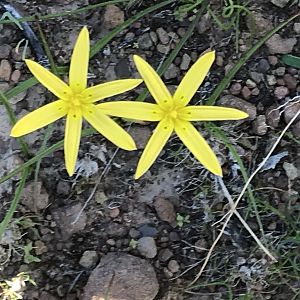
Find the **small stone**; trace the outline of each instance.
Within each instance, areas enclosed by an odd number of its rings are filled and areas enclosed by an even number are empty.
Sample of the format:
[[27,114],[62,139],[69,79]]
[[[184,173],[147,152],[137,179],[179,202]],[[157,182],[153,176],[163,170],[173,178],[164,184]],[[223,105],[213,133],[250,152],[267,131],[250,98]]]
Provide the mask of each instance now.
[[278,76],[283,76],[285,74],[286,70],[286,68],[284,67],[279,67],[275,70],[275,74]]
[[267,132],[268,128],[266,123],[266,119],[265,115],[259,115],[253,122],[252,126],[253,130],[254,133],[260,136],[265,135]]
[[250,72],[250,76],[252,80],[253,80],[257,83],[260,83],[263,79],[264,78],[263,74],[253,71],[254,72]]
[[266,46],[268,47],[270,54],[287,54],[291,52],[292,52],[293,49],[297,42],[297,39],[295,38],[289,38],[283,39],[279,34],[275,34],[266,42]]
[[173,256],[173,252],[169,249],[168,248],[160,250],[158,257],[158,259],[162,262],[166,262]]
[[224,66],[224,58],[222,56],[218,55],[217,54],[216,61],[217,66],[222,67]]
[[107,5],[103,16],[103,25],[108,29],[112,29],[116,27],[124,22],[124,13],[118,6],[114,5]]
[[267,72],[270,68],[270,67],[269,63],[267,59],[261,59],[258,64],[257,66],[257,70],[259,73],[263,73],[263,74]]
[[266,80],[267,78],[267,82],[269,86],[274,86],[277,82],[277,80],[275,76],[273,75],[267,75]]
[[140,233],[139,231],[134,228],[131,228],[129,232],[129,236],[133,239],[135,239],[139,238],[141,234]]
[[85,250],[80,259],[79,264],[85,268],[87,268],[87,269],[95,267],[96,264],[98,260],[98,255],[96,251],[92,250],[87,250],[86,252]]
[[242,89],[242,85],[240,83],[236,82],[237,83],[233,83],[230,88],[229,90],[232,95],[239,95]]
[[155,45],[156,45],[158,41],[158,37],[156,33],[154,31],[150,31],[150,35],[151,39]]
[[275,97],[279,100],[281,100],[285,98],[289,93],[289,91],[287,87],[283,86],[278,86],[280,87],[276,87],[274,93]]
[[49,202],[49,196],[45,189],[42,187],[42,183],[40,182],[30,182],[24,189],[24,190],[21,202],[29,209],[33,211],[36,209],[38,210],[42,210],[46,208],[48,206]]
[[116,218],[118,217],[120,213],[120,209],[118,208],[113,208],[109,210],[109,214],[110,218]]
[[6,82],[0,82],[0,91],[5,92],[9,90],[9,84]]
[[117,76],[115,70],[115,66],[111,65],[107,67],[105,71],[105,75],[104,75],[107,81],[112,81],[117,79]]
[[36,240],[38,241],[35,241],[34,246],[35,253],[37,256],[42,255],[42,254],[47,252],[48,250],[48,249],[44,242],[40,240]]
[[256,112],[256,107],[252,104],[240,98],[230,95],[225,95],[218,101],[218,105],[223,106],[235,108],[239,109],[249,114],[248,120],[253,120],[256,118],[257,110]]
[[247,79],[246,82],[246,86],[251,89],[256,87],[257,86],[255,82],[253,80],[249,79]]
[[27,93],[26,89],[25,91],[23,91],[19,93],[10,99],[10,103],[12,104],[16,104],[21,101],[24,100],[25,96],[26,98]]
[[200,253],[205,252],[207,251],[208,245],[207,241],[204,239],[200,239],[196,241],[194,245],[195,247],[196,252]]
[[269,57],[268,55],[268,60],[270,64],[270,65],[274,66],[278,64],[278,58],[276,56],[270,55]]
[[245,86],[243,87],[241,92],[243,97],[247,100],[250,99],[251,95],[251,92],[247,86]]
[[114,237],[121,238],[126,236],[128,232],[127,228],[122,224],[114,222],[110,222],[106,229],[106,232],[109,236]]
[[140,233],[143,237],[155,237],[157,235],[158,231],[155,227],[148,224],[143,224],[143,225],[138,228],[138,229]]
[[177,232],[173,231],[169,233],[169,240],[172,242],[181,241],[181,237],[180,236]]
[[133,299],[153,300],[156,296],[159,290],[159,286],[154,269],[146,260],[128,254],[120,253],[110,253],[101,258],[100,264],[93,270],[84,289],[84,293],[81,299],[84,300],[103,300],[108,298],[107,294],[109,290],[109,299],[129,299],[135,300]]
[[157,249],[156,244],[154,238],[150,237],[143,237],[138,240],[137,248],[141,255],[147,258],[154,258],[157,254]]
[[272,22],[265,17],[262,13],[255,11],[255,13],[247,14],[246,17],[246,23],[248,28],[250,32],[253,32],[257,37],[263,36],[273,28],[273,26]]
[[12,74],[11,75],[11,79],[14,83],[18,83],[21,76],[21,74],[20,70],[14,70]]
[[294,27],[293,27],[296,34],[300,35],[300,23],[294,23]]
[[145,50],[146,50],[150,49],[153,45],[153,43],[149,33],[145,33],[143,34],[139,37],[137,41],[140,49]]
[[168,268],[164,267],[163,270],[164,274],[167,279],[169,279],[173,277],[173,274]]
[[[287,104],[285,108],[284,109],[284,119],[286,123],[287,125],[297,113],[300,109],[300,102],[298,101],[299,102],[295,101],[297,102]],[[300,117],[296,119],[299,120],[300,118]]]
[[10,45],[6,44],[2,45],[0,45],[0,59],[7,58],[9,57],[12,47]]
[[277,223],[276,222],[272,222],[267,226],[268,230],[274,231],[275,229],[276,231]]
[[169,271],[173,273],[173,274],[178,272],[180,269],[180,267],[177,261],[172,259],[172,260],[169,261],[168,266]]
[[170,47],[166,45],[158,44],[156,48],[157,48],[157,51],[163,54],[167,54],[170,50]]
[[251,91],[251,95],[254,96],[258,96],[260,93],[260,91],[257,87],[255,88]]
[[174,207],[174,205],[168,200],[161,197],[157,197],[154,202],[154,207],[159,218],[163,221],[167,222],[171,224],[171,223],[175,222],[176,218],[176,213]]
[[297,87],[297,83],[298,83],[296,78],[290,74],[289,75],[288,73],[284,75],[283,79],[285,83],[288,88],[288,89],[293,90],[295,90]]
[[284,162],[283,164],[283,168],[285,171],[287,175],[290,180],[294,180],[300,176],[300,172],[298,168],[293,164],[292,163]]
[[2,61],[1,59],[0,68],[0,82],[1,80],[8,81],[9,81],[12,71],[12,68],[8,60],[4,59]]
[[97,191],[95,196],[95,200],[97,204],[99,204],[103,205],[108,199],[108,198],[104,191]]
[[292,131],[295,136],[295,137],[300,138],[300,121],[298,122],[293,126],[292,127]]
[[182,70],[186,70],[188,69],[191,62],[191,57],[187,54],[185,53],[182,57],[182,59],[180,65],[180,69]]
[[201,34],[205,33],[211,26],[211,14],[208,12],[201,17],[199,22],[197,26],[198,33]]
[[282,8],[286,6],[288,4],[289,0],[271,0],[271,3],[278,7]]
[[70,194],[71,187],[69,183],[69,182],[61,180],[60,180],[57,185],[56,190],[57,194],[61,195],[66,196]]
[[279,108],[278,110],[276,106],[270,106],[266,111],[265,117],[266,115],[266,120],[267,124],[273,128],[277,128],[279,124],[280,120],[280,113]]
[[157,28],[156,32],[159,39],[161,43],[165,45],[169,43],[170,39],[170,38],[167,32],[161,27],[160,27],[158,28]]
[[283,79],[281,78],[279,78],[276,80],[276,84],[279,86],[285,86],[285,83]]
[[116,245],[116,241],[113,239],[108,239],[106,242],[107,245],[111,246],[115,246]]
[[176,78],[180,75],[180,70],[176,65],[172,63],[167,70],[164,75],[164,78],[167,80],[171,79]]

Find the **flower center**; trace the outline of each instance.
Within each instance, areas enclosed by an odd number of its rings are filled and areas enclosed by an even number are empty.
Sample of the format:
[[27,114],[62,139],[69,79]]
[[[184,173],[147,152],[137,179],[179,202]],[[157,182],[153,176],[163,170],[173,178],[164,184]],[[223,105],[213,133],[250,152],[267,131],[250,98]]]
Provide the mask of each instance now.
[[70,109],[81,109],[84,104],[85,106],[84,99],[84,98],[81,93],[74,93],[68,96],[67,100]]
[[177,111],[174,109],[168,112],[169,117],[173,118],[171,119],[176,119],[178,115]]

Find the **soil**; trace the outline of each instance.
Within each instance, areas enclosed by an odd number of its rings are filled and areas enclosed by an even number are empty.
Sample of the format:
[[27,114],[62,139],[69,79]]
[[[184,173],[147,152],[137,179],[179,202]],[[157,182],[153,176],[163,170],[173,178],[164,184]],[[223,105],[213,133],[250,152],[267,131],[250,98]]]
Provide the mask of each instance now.
[[[29,177],[20,203],[0,245],[0,280],[10,279],[21,272],[27,272],[37,286],[27,283],[22,299],[73,299],[90,299],[87,282],[91,273],[97,268],[99,282],[105,277],[106,286],[99,284],[98,299],[104,299],[105,289],[112,292],[123,289],[126,282],[119,280],[120,270],[128,273],[129,261],[134,260],[135,272],[145,269],[141,276],[128,276],[128,286],[133,289],[131,295],[111,297],[115,300],[140,299],[275,299],[299,299],[299,231],[300,121],[294,123],[275,150],[276,157],[254,179],[251,186],[255,199],[254,205],[247,194],[239,204],[239,212],[262,241],[279,260],[274,264],[260,249],[236,217],[231,219],[204,272],[193,288],[189,287],[199,270],[224,221],[223,217],[228,210],[228,202],[215,177],[202,167],[176,137],[171,139],[148,173],[136,181],[133,177],[138,160],[153,128],[152,124],[132,124],[122,119],[122,126],[129,128],[139,150],[131,152],[119,150],[98,134],[82,138],[78,160],[81,167],[71,179],[64,168],[63,149],[58,150],[44,158],[36,182],[33,174]],[[227,135],[250,174],[257,168],[283,129],[299,109],[299,102],[292,100],[299,92],[299,70],[282,64],[281,58],[284,53],[300,55],[299,18],[278,32],[279,37],[260,48],[240,70],[216,103],[244,109],[250,114],[249,120],[236,122],[221,122],[217,124]],[[297,4],[278,7],[270,1],[248,1],[247,7],[256,22],[254,33],[246,13],[241,13],[237,50],[235,43],[236,29],[223,30],[207,15],[203,17],[190,38],[163,77],[170,90],[174,90],[190,65],[208,48],[216,49],[217,59],[205,81],[191,102],[203,103],[245,51],[260,39],[264,28],[273,27],[286,20],[297,11]],[[120,78],[139,77],[131,58],[133,54],[140,54],[156,69],[179,41],[193,19],[193,11],[178,19],[174,15],[179,3],[158,10],[137,21],[123,31],[90,60],[89,85]],[[120,23],[158,1],[137,1],[136,5],[127,10],[125,4],[95,9],[71,16],[60,17],[39,22],[58,66],[68,65],[75,41],[82,26],[88,25],[92,45]],[[20,55],[15,52],[18,42],[25,36],[17,26],[4,24],[0,28],[0,88],[5,92],[31,76]],[[214,136],[203,124],[199,124],[199,129],[216,153],[223,168],[225,184],[234,200],[245,184],[236,160],[229,152],[224,142]],[[25,16],[41,15],[69,10],[99,2],[94,0],[34,1],[18,0],[10,2]],[[15,140],[8,137],[10,130],[4,109],[0,106],[3,126],[0,130],[0,153],[3,158],[1,176],[25,160]],[[53,99],[53,95],[39,84],[10,100],[18,118]],[[19,179],[18,176],[0,186],[1,209],[0,216],[2,220],[10,204]],[[27,136],[26,140],[33,154],[38,153],[44,138],[45,128]],[[48,147],[63,138],[64,120],[55,123]],[[135,99],[144,90],[143,86],[113,99]],[[35,60],[35,50],[29,47],[26,56]],[[211,1],[214,9],[220,13],[219,1]],[[32,244],[31,256],[24,256],[24,250]],[[32,29],[38,34],[37,22],[31,22]],[[255,210],[259,213],[260,224],[256,219]],[[116,274],[109,281],[106,274]],[[112,264],[104,264],[115,256]],[[257,30],[262,21],[265,26]]]

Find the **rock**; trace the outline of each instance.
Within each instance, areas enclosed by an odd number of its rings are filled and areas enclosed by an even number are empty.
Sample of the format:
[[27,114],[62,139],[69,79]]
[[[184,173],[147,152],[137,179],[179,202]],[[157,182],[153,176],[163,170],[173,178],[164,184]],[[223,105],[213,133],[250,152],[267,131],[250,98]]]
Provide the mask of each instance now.
[[0,45],[0,59],[7,58],[9,57],[12,47],[11,46],[7,44],[2,44],[4,45]]
[[132,75],[131,74],[129,63],[127,59],[123,58],[122,57],[117,63],[115,67],[115,72],[117,77],[121,79],[128,78]]
[[161,43],[165,45],[169,43],[170,39],[170,37],[169,37],[167,32],[161,27],[157,28],[156,32],[159,39]]
[[150,31],[150,36],[152,40],[155,45],[158,43],[158,38],[157,34],[153,31]]
[[258,64],[257,67],[257,72],[265,74],[263,73],[266,73],[270,68],[270,67],[269,63],[267,59],[261,59]]
[[133,239],[136,239],[140,237],[140,232],[134,228],[131,228],[129,232],[129,236]]
[[[52,211],[52,216],[58,226],[60,230],[61,234],[63,240],[68,240],[72,235],[73,234],[79,232],[84,229],[86,225],[87,217],[85,211],[81,212],[82,206],[82,205],[78,203],[79,204],[73,204],[69,206],[65,207],[60,207]],[[78,217],[78,216],[80,212],[80,216],[79,218],[75,223],[75,221]]]
[[277,82],[277,80],[275,76],[273,75],[267,75],[266,77],[268,85],[270,86],[274,86]]
[[270,65],[274,66],[278,64],[278,58],[276,56],[272,55],[270,55],[269,57],[268,55],[268,60],[270,64]]
[[160,250],[158,257],[158,259],[162,262],[166,262],[173,256],[173,252],[169,249],[168,248]]
[[36,255],[39,256],[48,251],[48,249],[44,242],[40,240],[36,240],[38,241],[35,241],[34,246],[34,250]]
[[255,82],[253,80],[249,79],[247,79],[246,82],[246,86],[251,89],[255,88],[257,86]]
[[35,209],[39,210],[43,210],[44,209],[48,206],[49,202],[49,196],[45,189],[42,187],[42,183],[40,182],[30,182],[24,189],[24,190],[21,202],[29,209],[32,211],[36,210]]
[[261,136],[266,134],[268,129],[266,122],[266,118],[265,115],[260,115],[253,121],[252,128],[254,133]]
[[20,70],[14,70],[11,75],[11,79],[14,83],[18,83],[21,76],[21,74]]
[[298,122],[293,126],[292,127],[293,135],[294,133],[295,137],[300,138],[300,121]]
[[257,87],[255,88],[251,91],[251,95],[254,96],[258,96],[260,93],[260,91]]
[[216,61],[216,65],[220,67],[223,67],[224,63],[224,58],[222,56],[218,55],[217,54]]
[[296,34],[300,35],[300,23],[294,23],[294,27],[293,28]]
[[9,81],[12,71],[12,68],[9,61],[5,59],[3,59],[2,61],[1,59],[0,68],[0,82],[1,80],[8,81]]
[[195,248],[196,252],[201,253],[206,252],[208,249],[208,244],[206,240],[204,239],[200,239],[196,241],[194,247],[195,245]]
[[228,107],[236,108],[241,110],[249,114],[249,117],[246,119],[244,120],[250,119],[248,120],[253,120],[256,118],[257,110],[256,112],[256,107],[252,104],[244,100],[234,96],[230,95],[225,95],[218,101],[218,105]]
[[128,232],[127,228],[122,224],[114,222],[110,222],[106,229],[106,233],[111,237],[114,237],[121,238],[126,236]]
[[71,186],[70,186],[69,182],[61,180],[60,180],[57,185],[56,190],[57,194],[65,196],[68,196],[69,195],[71,190]]
[[[16,104],[21,101],[24,100],[27,95],[27,91],[25,91],[27,90],[23,91],[14,96],[15,97],[10,98],[10,100],[9,100],[11,104]],[[31,97],[30,100],[31,101],[32,101]]]
[[250,76],[252,80],[253,80],[257,83],[260,83],[263,79],[264,78],[263,74],[253,71],[254,72],[250,72]]
[[149,139],[152,134],[152,133],[149,127],[148,126],[144,126],[134,125],[133,126],[130,132],[130,133],[136,144],[137,149],[144,149],[149,140]]
[[143,237],[155,237],[157,235],[158,231],[155,227],[148,224],[144,224],[138,228],[138,230]]
[[172,63],[167,70],[164,75],[165,79],[167,80],[171,79],[176,78],[180,75],[180,70],[176,65]]
[[285,83],[288,88],[288,89],[293,90],[295,90],[297,87],[298,82],[297,82],[296,78],[292,76],[293,75],[287,73],[287,74],[284,75],[283,79]]
[[279,67],[275,70],[275,74],[278,76],[283,76],[285,74],[286,70],[286,68],[284,67]]
[[85,268],[89,269],[90,268],[95,267],[96,264],[98,260],[98,255],[96,251],[92,250],[87,250],[86,252],[85,250],[80,259],[79,264]]
[[300,173],[298,169],[294,164],[286,162],[284,162],[283,165],[283,167],[287,175],[290,180],[294,180],[300,176]]
[[4,93],[9,90],[9,84],[6,82],[0,82],[0,91],[4,92]]
[[156,48],[158,52],[163,53],[161,54],[166,54],[170,51],[170,47],[166,45],[158,44]]
[[279,100],[281,100],[285,98],[289,93],[289,91],[287,87],[283,86],[278,86],[280,87],[276,87],[274,93],[275,97]]
[[278,7],[282,8],[286,6],[288,4],[289,0],[271,0],[271,3]]
[[261,37],[263,36],[273,28],[273,26],[272,22],[265,17],[262,13],[256,11],[254,12],[246,15],[246,23],[248,28],[250,32],[253,32],[256,36]]
[[297,42],[297,39],[295,38],[289,38],[283,39],[279,34],[275,34],[266,42],[266,46],[267,46],[270,53],[271,54],[287,54],[291,52],[292,52],[293,49]]
[[173,273],[173,274],[178,272],[180,269],[180,267],[177,261],[175,260],[170,260],[168,264],[168,267],[169,271]]
[[117,79],[117,76],[115,72],[115,66],[114,66],[111,65],[107,67],[105,71],[105,75],[104,75],[106,80],[108,81],[112,81]]
[[239,95],[241,91],[242,87],[242,85],[240,83],[236,82],[237,83],[233,83],[230,88],[229,90],[232,95]]
[[243,98],[247,99],[246,100],[250,99],[251,95],[251,92],[247,86],[244,86],[242,89],[241,93],[242,93]]
[[183,70],[187,70],[189,67],[191,61],[191,57],[188,54],[184,53],[182,57],[182,59],[180,65],[180,69]]
[[211,14],[208,12],[202,16],[197,26],[198,33],[201,34],[205,33],[211,26]]
[[92,272],[84,289],[82,300],[104,300],[109,298],[111,300],[119,300],[123,299],[130,300],[153,300],[158,293],[159,287],[155,272],[152,266],[147,261],[128,254],[120,253],[110,253],[101,258],[99,265]]
[[149,33],[145,33],[143,34],[139,37],[137,41],[139,48],[143,50],[147,50],[151,48],[153,45],[153,43]]
[[171,224],[176,221],[176,213],[174,207],[174,205],[168,200],[161,197],[157,197],[154,202],[154,207],[159,218],[163,221],[167,222]]
[[120,209],[116,207],[117,208],[113,208],[109,210],[109,217],[113,219],[116,218],[120,215]]
[[279,108],[278,110],[276,106],[271,106],[266,110],[265,117],[266,115],[266,120],[267,124],[273,128],[277,128],[279,124],[280,120],[280,113]]
[[[300,102],[298,101],[293,102],[295,103],[291,103],[287,104],[285,108],[284,109],[284,119],[286,123],[287,124],[288,124],[300,109]],[[300,118],[300,117],[296,119],[299,120]]]
[[108,29],[112,29],[116,27],[124,22],[124,13],[120,8],[115,5],[107,5],[103,16],[103,26]]
[[156,244],[154,238],[150,237],[143,237],[138,240],[137,248],[141,255],[147,258],[154,258],[157,254],[157,249]]

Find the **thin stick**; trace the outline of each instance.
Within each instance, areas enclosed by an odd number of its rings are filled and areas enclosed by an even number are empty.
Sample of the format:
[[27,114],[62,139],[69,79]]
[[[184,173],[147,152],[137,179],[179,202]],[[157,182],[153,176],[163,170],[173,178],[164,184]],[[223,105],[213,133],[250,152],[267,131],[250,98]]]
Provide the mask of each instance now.
[[[295,120],[299,117],[300,113],[300,109],[298,111],[284,129],[276,141],[267,155],[262,162],[254,172],[253,172],[244,186],[240,194],[235,203],[232,207],[228,216],[219,234],[213,243],[210,249],[209,250],[204,262],[199,272],[195,278],[190,285],[192,285],[199,279],[203,272],[212,254],[212,253],[218,242],[222,236],[229,222],[235,211],[247,188],[257,173],[260,171],[274,151],[286,132]],[[299,96],[295,97],[294,96],[294,100],[299,98]]]

